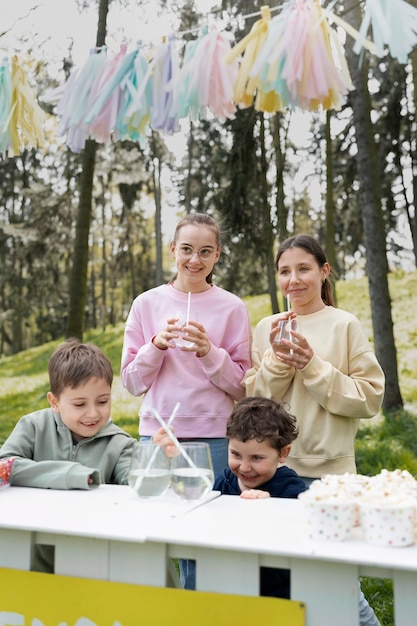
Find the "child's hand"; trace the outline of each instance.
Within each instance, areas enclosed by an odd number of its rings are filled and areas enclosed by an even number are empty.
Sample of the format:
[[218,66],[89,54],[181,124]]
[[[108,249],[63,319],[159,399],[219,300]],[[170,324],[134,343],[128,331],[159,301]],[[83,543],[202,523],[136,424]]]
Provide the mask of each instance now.
[[247,489],[249,490],[244,490],[240,495],[241,498],[248,499],[262,499],[269,498],[270,496],[269,492],[261,490],[253,489]]
[[[164,428],[161,427],[153,436],[152,439],[153,443],[157,444],[162,447],[167,457],[171,458],[175,455],[176,451],[176,447],[175,445],[167,434]],[[174,432],[173,428],[170,425],[170,431]]]

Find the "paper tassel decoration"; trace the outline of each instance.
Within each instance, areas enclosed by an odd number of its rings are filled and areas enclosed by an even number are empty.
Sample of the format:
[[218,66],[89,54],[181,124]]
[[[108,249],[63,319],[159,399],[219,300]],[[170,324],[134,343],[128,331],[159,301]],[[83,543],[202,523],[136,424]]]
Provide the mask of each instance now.
[[84,148],[86,139],[89,139],[89,131],[84,119],[88,111],[88,103],[92,86],[107,59],[106,54],[106,48],[92,48],[85,64],[81,70],[74,70],[71,74],[57,108],[57,113],[61,118],[57,130],[58,135],[63,135],[67,132],[67,145],[73,152],[78,153]]
[[417,43],[417,8],[404,0],[366,0],[365,11],[358,37],[353,49],[357,54],[361,50],[367,33],[371,25],[375,50],[375,54],[380,57],[384,56],[384,47],[387,46],[392,57],[396,59],[403,64],[407,63],[409,54]]
[[280,97],[284,107],[297,107],[308,110],[339,108],[351,84],[348,67],[335,32],[331,29],[317,0],[294,0],[271,23],[267,39],[252,68],[250,75],[256,77],[263,91],[273,91]]
[[188,42],[186,46],[183,64],[175,80],[171,81],[168,87],[173,93],[173,110],[180,119],[189,116],[192,120],[205,119],[208,111],[222,120],[234,118],[236,108],[233,102],[233,93],[238,71],[238,61],[228,64],[223,63],[225,56],[230,53],[231,49],[230,41],[226,35],[218,32],[213,24],[210,28],[206,25],[201,30],[197,40]]
[[7,58],[2,61],[0,68],[0,153],[4,153],[8,148],[11,142],[10,129],[10,116],[12,97],[12,88],[10,66]]
[[28,83],[24,69],[20,64],[15,54],[12,59],[11,73],[12,85],[12,95],[10,124],[11,148],[14,155],[20,154],[21,149],[28,148],[43,147],[45,142],[44,134],[42,126],[46,118],[44,111],[40,108]]
[[[59,119],[58,134],[67,136],[67,144],[72,151],[79,152],[84,148],[86,139],[91,138],[103,143],[121,139],[145,143],[150,129],[171,134],[180,129],[180,120],[188,117],[195,120],[213,115],[222,120],[234,118],[237,109],[253,105],[257,111],[274,112],[293,107],[311,111],[319,109],[339,109],[352,85],[345,57],[336,30],[329,25],[333,22],[356,40],[354,51],[359,52],[363,47],[382,57],[386,48],[400,63],[406,63],[410,53],[417,43],[417,8],[404,0],[365,0],[365,12],[359,32],[330,10],[337,0],[332,0],[327,9],[322,8],[319,0],[287,0],[276,7],[278,13],[272,20],[270,6],[262,5],[259,20],[254,23],[248,34],[232,48],[227,33],[218,32],[214,25],[201,27],[197,39],[186,44],[183,63],[180,67],[175,34],[171,34],[149,59],[142,54],[139,43],[134,51],[128,53],[126,42],[121,45],[118,54],[109,60],[106,47],[93,49],[84,67],[73,72],[63,89],[57,108]],[[23,147],[44,146],[42,123],[45,117],[33,97],[17,57],[13,57],[11,69],[6,58],[0,66],[0,153],[9,150],[15,154]],[[366,37],[369,30],[372,34],[372,42]]]
[[168,133],[172,133],[179,130],[179,122],[178,118],[173,110],[173,97],[172,92],[168,87],[169,83],[176,80],[179,69],[179,63],[178,54],[175,45],[175,35],[170,35],[157,52],[152,62],[151,86],[152,88],[152,107],[150,124],[153,129]]
[[111,140],[112,133],[115,126],[120,102],[120,84],[116,81],[123,73],[123,63],[127,50],[127,43],[121,44],[119,52],[112,59],[107,59],[93,83],[90,92],[87,106],[88,108],[84,120],[89,131],[90,136],[97,141],[105,144]]
[[262,89],[257,77],[250,74],[254,63],[267,38],[271,17],[269,6],[266,5],[261,7],[261,19],[256,22],[252,27],[250,33],[239,42],[225,58],[225,63],[230,63],[236,60],[240,55],[244,54],[240,64],[239,71],[234,90],[234,101],[239,107],[244,108],[252,105],[255,97],[255,109],[262,111],[270,111],[281,110],[282,104],[279,96],[275,93],[265,93]]
[[149,79],[150,75],[148,62],[138,48],[135,53],[131,66],[121,82],[121,92],[122,90],[121,102],[114,131],[114,138],[134,141],[138,142],[143,146],[146,141],[147,135],[146,130],[150,120],[150,113],[152,105],[152,96],[151,87]]

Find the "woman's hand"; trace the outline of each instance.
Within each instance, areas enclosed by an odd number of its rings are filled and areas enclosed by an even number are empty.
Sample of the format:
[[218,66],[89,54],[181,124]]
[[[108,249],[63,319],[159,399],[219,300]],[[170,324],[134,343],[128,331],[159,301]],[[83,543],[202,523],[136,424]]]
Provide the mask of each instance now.
[[281,314],[272,322],[271,327],[269,338],[270,343],[273,348],[277,345],[273,343],[276,342],[277,335],[279,331],[279,322],[285,320],[287,321],[291,319],[296,319],[296,315],[291,310]]
[[294,341],[290,341],[285,339],[282,340],[282,345],[287,347],[287,351],[284,352],[279,350],[279,344],[275,343],[273,347],[274,354],[285,364],[299,370],[304,369],[309,363],[314,356],[314,352],[307,340],[303,335],[295,330],[290,330],[290,334]]
[[269,498],[270,496],[269,492],[261,490],[253,489],[249,489],[241,492],[240,497],[246,499],[262,499]]

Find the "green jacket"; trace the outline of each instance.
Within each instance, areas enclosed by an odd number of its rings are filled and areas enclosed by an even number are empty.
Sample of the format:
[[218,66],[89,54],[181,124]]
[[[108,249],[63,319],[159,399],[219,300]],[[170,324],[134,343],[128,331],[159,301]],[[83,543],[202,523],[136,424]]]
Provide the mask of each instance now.
[[[93,437],[84,439],[78,443],[73,442],[71,431],[64,425],[59,414],[54,413],[50,408],[31,413],[21,418],[8,438],[0,449],[0,459],[15,457],[11,478],[11,484],[20,486],[59,489],[89,489],[102,483],[126,484],[133,450],[137,442],[134,438],[114,424],[111,420]],[[93,477],[93,485],[88,483],[88,477]]]

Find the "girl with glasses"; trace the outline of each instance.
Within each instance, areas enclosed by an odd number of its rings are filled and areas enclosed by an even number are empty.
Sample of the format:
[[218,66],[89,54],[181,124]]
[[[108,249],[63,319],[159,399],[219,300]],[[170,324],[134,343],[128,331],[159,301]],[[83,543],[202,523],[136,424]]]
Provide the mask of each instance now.
[[[124,387],[134,396],[143,396],[140,412],[139,432],[141,437],[152,437],[160,427],[151,410],[155,408],[164,420],[168,420],[177,402],[181,404],[174,420],[175,435],[181,440],[209,442],[215,476],[221,472],[227,464],[226,424],[235,402],[243,398],[245,392],[241,382],[250,365],[251,328],[247,310],[243,302],[235,295],[213,284],[212,276],[214,267],[220,256],[220,229],[216,221],[207,214],[191,212],[178,222],[169,250],[176,263],[176,274],[170,282],[140,294],[133,302],[126,323],[122,356],[121,377]],[[181,326],[180,313],[184,314],[186,326]]]

